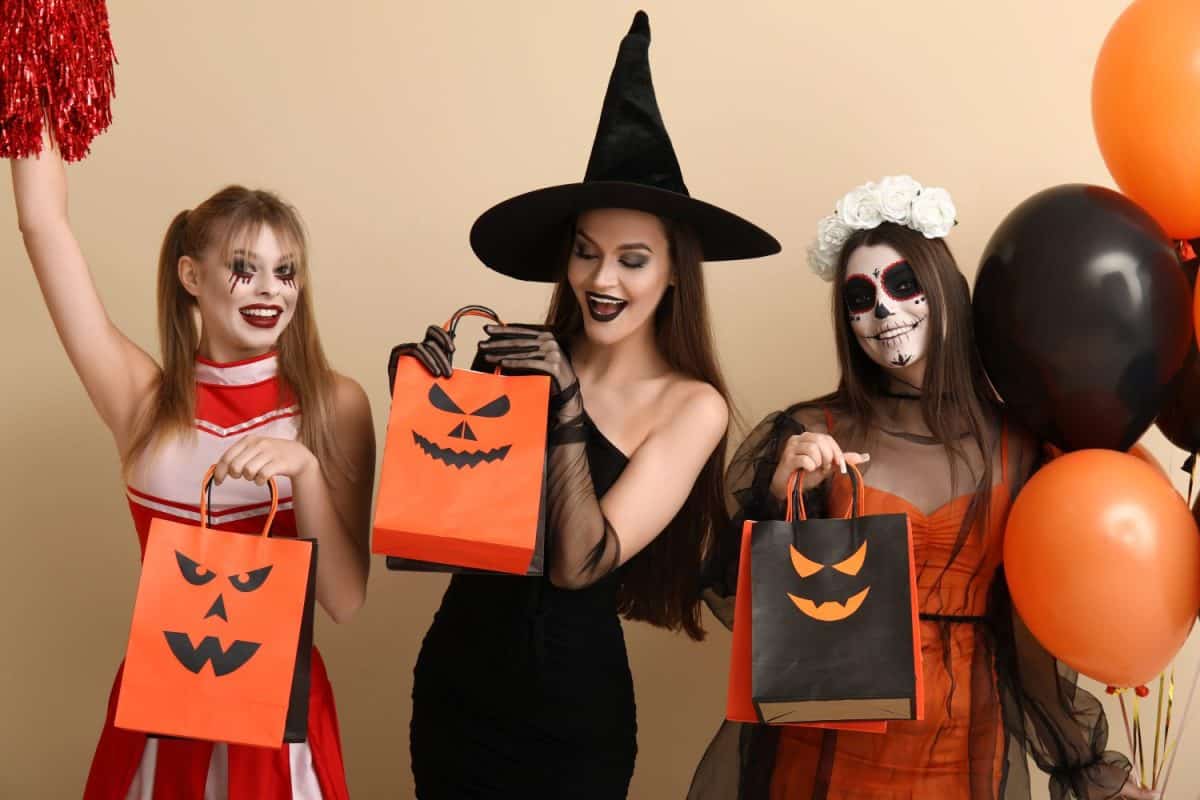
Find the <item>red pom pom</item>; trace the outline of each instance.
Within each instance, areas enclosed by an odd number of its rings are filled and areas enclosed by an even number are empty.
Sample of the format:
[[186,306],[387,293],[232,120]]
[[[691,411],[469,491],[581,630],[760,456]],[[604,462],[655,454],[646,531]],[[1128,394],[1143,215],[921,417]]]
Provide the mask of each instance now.
[[41,152],[43,123],[65,160],[76,161],[87,155],[91,141],[111,124],[111,100],[115,92],[113,69],[115,61],[106,9],[102,0],[4,0],[0,5],[0,41],[5,42],[0,56],[0,158],[24,158]]
[[1147,686],[1143,685],[1141,686],[1135,687],[1135,691],[1136,695],[1140,698],[1144,698],[1148,696],[1149,690]]
[[1116,687],[1111,685],[1106,687],[1106,692],[1109,696],[1118,693],[1119,689]]

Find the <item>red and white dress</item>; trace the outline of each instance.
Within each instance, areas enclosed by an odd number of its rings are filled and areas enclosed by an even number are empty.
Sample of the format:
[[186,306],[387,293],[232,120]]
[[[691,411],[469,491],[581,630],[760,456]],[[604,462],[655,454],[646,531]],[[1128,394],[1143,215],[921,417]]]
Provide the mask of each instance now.
[[[109,700],[106,722],[96,749],[83,800],[344,800],[348,797],[333,695],[323,662],[314,647],[312,658],[307,742],[274,749],[182,739],[160,739],[113,726],[121,675],[119,669]],[[196,436],[180,437],[148,449],[131,468],[127,496],[143,553],[151,522],[155,517],[198,524],[200,484],[206,471],[229,448],[246,435],[296,439],[299,428],[299,406],[279,378],[276,354],[224,365],[196,359]],[[222,530],[258,534],[270,506],[269,491],[248,481],[230,480],[213,489],[210,526]],[[290,480],[277,478],[280,500],[271,535],[297,536]]]

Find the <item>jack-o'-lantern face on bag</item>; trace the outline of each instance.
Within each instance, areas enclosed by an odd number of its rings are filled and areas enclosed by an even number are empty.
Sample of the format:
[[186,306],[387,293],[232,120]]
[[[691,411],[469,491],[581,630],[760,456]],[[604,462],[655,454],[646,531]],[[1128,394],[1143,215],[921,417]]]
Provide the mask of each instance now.
[[[501,442],[508,433],[508,427],[503,420],[512,408],[508,394],[501,394],[468,411],[442,385],[434,382],[428,392],[429,407],[417,422],[428,422],[429,428],[425,433],[414,427],[412,433],[414,442],[428,457],[457,468],[474,468],[482,464],[504,460],[511,448],[511,441]],[[461,387],[455,387],[455,394],[461,397],[474,394]],[[448,425],[454,426],[448,432],[439,436],[434,433]],[[467,409],[474,407],[467,403]]]
[[807,616],[823,622],[839,622],[852,616],[862,607],[870,592],[870,586],[854,580],[860,577],[868,556],[868,544],[865,540],[853,549],[849,556],[830,563],[812,560],[800,552],[795,545],[791,545],[790,552],[793,568],[812,597],[800,596],[789,592],[788,596],[796,607]]
[[[220,575],[176,550],[175,556],[183,582],[200,588],[211,584],[215,589],[215,598],[203,616],[204,620],[220,620],[229,624],[230,620],[224,596],[229,592],[235,611],[234,624],[230,630],[235,630],[240,613],[254,613],[253,600],[242,601],[237,595],[252,593],[261,588],[271,573],[272,565],[266,565],[234,575]],[[251,659],[261,646],[261,642],[235,639],[223,646],[220,634],[206,634],[194,645],[192,635],[183,630],[163,630],[169,648],[181,665],[193,673],[198,673],[209,663],[215,676],[224,676],[238,669]]]

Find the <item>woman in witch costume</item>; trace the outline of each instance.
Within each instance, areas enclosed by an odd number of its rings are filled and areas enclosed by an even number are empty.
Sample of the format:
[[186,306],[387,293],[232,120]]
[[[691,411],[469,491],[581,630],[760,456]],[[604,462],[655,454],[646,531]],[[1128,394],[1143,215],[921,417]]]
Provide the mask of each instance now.
[[[841,378],[836,392],[769,415],[740,446],[727,473],[733,532],[746,520],[783,519],[788,479],[800,469],[810,515],[843,516],[853,497],[845,465],[859,464],[866,485],[864,514],[907,513],[914,541],[925,693],[924,720],[889,723],[885,734],[724,723],[696,770],[690,800],[836,798],[959,798],[1011,800],[1030,796],[1027,754],[1049,774],[1053,798],[1153,798],[1128,780],[1129,762],[1118,753],[1105,751],[1107,724],[1098,700],[1075,685],[1075,677],[1037,644],[1009,604],[1001,568],[1002,538],[1010,502],[1037,464],[1037,444],[1004,423],[974,346],[968,286],[943,238],[955,222],[955,208],[947,193],[899,175],[853,190],[822,223],[808,257],[815,272],[833,284],[833,316]],[[737,567],[736,537],[722,537],[707,575],[705,595],[715,613],[729,624]]]
[[[649,19],[639,11],[618,52],[584,182],[542,189],[507,200],[484,213],[471,229],[471,245],[487,267],[523,280],[557,283],[545,327],[491,326],[476,363],[552,377],[545,578],[458,575],[453,578],[423,646],[415,671],[411,747],[417,795],[421,798],[499,797],[621,798],[626,795],[637,749],[633,689],[618,613],[702,638],[697,581],[713,515],[722,513],[720,480],[729,410],[708,327],[701,261],[767,256],[780,250],[772,236],[733,214],[689,197],[656,103],[648,67]],[[435,375],[449,376],[453,341],[435,325],[421,344],[400,345],[391,356],[414,355]]]
[[[161,365],[118,330],[108,318],[68,220],[66,172],[57,154],[48,148],[41,156],[11,161],[18,218],[28,255],[61,341],[103,423],[111,430],[123,465],[130,509],[143,552],[154,518],[196,525],[201,481],[210,465],[217,464],[209,526],[231,532],[258,533],[272,507],[266,481],[275,477],[281,496],[271,535],[316,537],[320,548],[315,597],[335,621],[345,620],[363,603],[368,569],[367,540],[374,462],[373,425],[365,393],[355,381],[333,372],[323,353],[314,318],[305,232],[297,212],[273,194],[231,186],[175,216],[166,232],[158,264],[158,321],[162,351]],[[312,651],[306,741],[273,749],[186,739],[159,738],[113,726],[121,675],[117,677],[83,797],[87,800],[193,800],[216,797],[280,800],[348,798],[331,686],[318,652]],[[228,621],[223,603],[208,614]]]

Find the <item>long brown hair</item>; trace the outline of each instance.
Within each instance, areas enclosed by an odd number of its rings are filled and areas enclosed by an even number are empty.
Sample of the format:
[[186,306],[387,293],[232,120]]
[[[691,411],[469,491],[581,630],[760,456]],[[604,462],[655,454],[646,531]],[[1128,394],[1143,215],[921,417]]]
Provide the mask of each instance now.
[[252,241],[266,225],[296,254],[298,295],[294,315],[277,343],[281,392],[289,392],[301,408],[300,439],[325,466],[335,462],[344,470],[349,469],[335,446],[332,425],[334,374],[323,352],[314,317],[306,231],[297,211],[273,193],[229,185],[193,209],[179,212],[169,224],[160,252],[157,283],[157,317],[162,359],[161,378],[153,397],[138,422],[131,443],[121,457],[126,469],[148,448],[172,436],[194,435],[195,393],[195,361],[200,335],[197,299],[184,288],[178,276],[178,262],[185,256],[199,260],[206,254],[216,253],[224,262],[237,242]]
[[[702,469],[681,509],[661,533],[635,558],[626,563],[618,596],[618,612],[627,619],[638,620],[676,631],[681,630],[694,640],[703,640],[699,583],[701,567],[714,544],[716,532],[724,530],[728,519],[724,501],[723,471],[727,442],[726,432]],[[662,218],[676,285],[667,289],[656,310],[653,322],[657,349],[673,371],[713,386],[731,406],[729,394],[715,355],[702,272],[702,251],[696,235],[684,224]],[[583,315],[576,297],[565,277],[557,284],[545,322],[561,341],[570,341],[584,332]],[[572,227],[562,258],[564,267],[575,235]]]
[[994,474],[992,455],[996,441],[989,426],[999,415],[999,407],[975,345],[969,286],[944,239],[930,239],[904,226],[886,222],[873,229],[857,231],[844,243],[833,278],[832,309],[840,374],[836,392],[811,403],[828,408],[844,417],[847,439],[864,438],[878,415],[877,405],[886,388],[888,376],[862,349],[851,327],[844,296],[845,275],[851,254],[860,246],[889,245],[908,261],[928,300],[930,335],[920,402],[923,420],[934,437],[943,445],[951,462],[969,463],[960,436],[964,429],[983,455],[984,465],[949,560],[956,558],[977,520],[988,519]]

